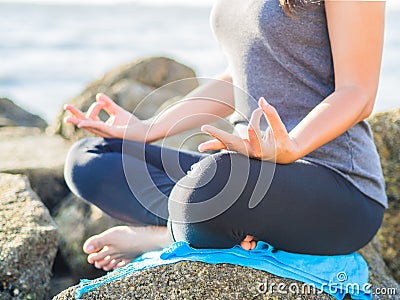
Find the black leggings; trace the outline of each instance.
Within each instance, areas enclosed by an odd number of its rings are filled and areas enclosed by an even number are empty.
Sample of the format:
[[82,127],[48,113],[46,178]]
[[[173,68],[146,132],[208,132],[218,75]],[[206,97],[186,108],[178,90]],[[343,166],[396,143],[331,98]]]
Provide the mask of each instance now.
[[326,255],[344,254],[354,252],[368,243],[379,229],[383,217],[384,207],[362,193],[347,180],[334,171],[320,165],[300,160],[290,164],[284,165],[251,159],[235,152],[222,152],[212,155],[180,151],[138,142],[115,139],[90,138],[79,141],[70,149],[65,166],[65,178],[72,192],[83,199],[97,206],[108,214],[127,223],[169,226],[175,240],[183,240],[198,248],[229,248],[240,242],[247,234],[272,244],[276,248],[291,252]]

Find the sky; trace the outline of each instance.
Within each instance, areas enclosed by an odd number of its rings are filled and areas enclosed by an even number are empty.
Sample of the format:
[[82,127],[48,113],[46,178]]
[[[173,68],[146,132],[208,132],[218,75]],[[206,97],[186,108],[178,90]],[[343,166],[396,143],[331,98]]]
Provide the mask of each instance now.
[[52,3],[56,4],[60,3],[65,4],[94,4],[92,5],[107,4],[114,5],[122,3],[140,3],[150,5],[174,5],[178,4],[180,5],[203,6],[210,6],[215,0],[0,0],[0,2],[25,3]]
[[[28,3],[51,3],[58,4],[56,3],[69,4],[96,4],[94,5],[103,4],[109,4],[114,5],[120,3],[140,3],[150,5],[171,5],[178,4],[182,5],[205,6],[210,6],[215,0],[0,0],[0,2],[10,2],[17,3],[15,2]],[[400,0],[387,0],[387,9],[400,9]],[[373,0],[360,0],[363,1],[375,1]]]

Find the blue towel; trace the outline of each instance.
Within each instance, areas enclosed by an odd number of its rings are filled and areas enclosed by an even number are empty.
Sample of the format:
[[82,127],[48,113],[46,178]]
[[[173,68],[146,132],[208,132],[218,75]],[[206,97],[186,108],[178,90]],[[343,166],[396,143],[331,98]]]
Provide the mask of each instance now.
[[[255,249],[251,250],[245,250],[238,245],[228,249],[194,249],[185,242],[176,242],[164,250],[145,253],[126,266],[111,272],[94,282],[89,280],[82,280],[75,295],[78,300],[84,293],[94,290],[101,285],[123,277],[131,273],[153,267],[183,261],[196,261],[213,264],[226,263],[248,267],[268,272],[277,276],[293,279],[310,285],[318,290],[322,290],[338,299],[343,299],[346,293],[350,294],[353,299],[372,299],[371,287],[368,283],[368,266],[362,256],[356,253],[346,255],[324,256],[289,253],[281,250],[277,250],[267,243],[259,241]],[[259,288],[260,293],[264,290]]]

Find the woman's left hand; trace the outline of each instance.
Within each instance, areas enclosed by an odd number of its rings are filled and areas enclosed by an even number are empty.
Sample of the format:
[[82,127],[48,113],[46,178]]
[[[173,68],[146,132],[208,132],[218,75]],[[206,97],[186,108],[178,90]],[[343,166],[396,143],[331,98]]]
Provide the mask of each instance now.
[[[244,139],[238,136],[229,133],[210,125],[206,125],[202,126],[201,130],[206,133],[216,138],[198,145],[198,150],[201,152],[209,150],[219,150],[223,149],[235,151],[252,158],[263,160],[273,161],[277,163],[286,164],[293,162],[298,159],[299,148],[295,140],[289,134],[278,113],[275,108],[268,103],[262,96],[258,103],[259,107],[253,111],[247,130],[248,138]],[[260,129],[260,121],[263,114],[269,125],[263,136]]]

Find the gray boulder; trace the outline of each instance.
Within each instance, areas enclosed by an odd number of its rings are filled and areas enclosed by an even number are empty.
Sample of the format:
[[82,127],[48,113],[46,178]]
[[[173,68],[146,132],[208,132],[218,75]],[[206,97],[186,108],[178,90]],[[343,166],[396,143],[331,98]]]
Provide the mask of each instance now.
[[63,168],[67,152],[70,146],[68,142],[59,136],[51,136],[42,132],[38,128],[20,127],[11,127],[7,128],[0,128],[0,172],[16,174],[23,174],[28,177],[34,190],[45,204],[51,211],[69,192],[63,177]]
[[[200,300],[209,299],[303,299],[301,292],[303,283],[285,278],[281,278],[262,271],[229,264],[221,264],[215,265],[198,262],[184,262],[156,267],[131,274],[113,282],[105,284],[86,294],[80,299],[196,299]],[[57,300],[75,299],[74,294],[77,287],[73,287],[52,298]],[[287,294],[280,294],[276,292],[269,293],[265,287],[266,283],[269,287],[281,285],[286,288]],[[307,295],[307,299],[314,299],[329,300],[334,298],[327,294],[315,292],[315,295]],[[289,285],[294,291],[293,295],[289,289]],[[294,286],[298,286],[299,292],[297,292]]]
[[395,109],[390,111],[375,114],[369,121],[374,133],[375,143],[379,152],[386,184],[386,191],[389,201],[389,209],[386,210],[383,223],[378,235],[382,244],[382,256],[396,280],[400,282],[400,191],[400,109]]
[[[309,299],[334,299],[333,297],[320,291],[311,289],[311,294],[303,283],[290,279],[278,277],[266,272],[229,264],[219,264],[215,265],[196,262],[184,262],[156,267],[131,274],[113,282],[107,283],[84,295],[81,299],[202,299],[279,299],[286,300]],[[390,275],[376,247],[379,247],[379,241],[375,240],[360,251],[370,266],[370,278],[369,282],[372,286],[372,292],[377,288],[391,288],[400,291],[400,286]],[[74,286],[57,295],[53,300],[75,299],[74,295],[77,286]],[[373,299],[397,299],[397,294],[375,295]],[[277,286],[282,287],[283,293],[278,292]],[[345,299],[351,299],[347,295]]]
[[[150,58],[145,58],[116,68],[107,73],[100,79],[93,82],[79,95],[68,102],[85,112],[95,100],[95,95],[100,92],[104,93],[111,97],[117,103],[129,111],[135,111],[135,115],[142,119],[146,119],[154,115],[155,111],[166,101],[176,96],[181,97],[197,87],[198,83],[196,79],[186,80],[181,79],[194,78],[195,74],[193,70],[171,59],[162,57],[154,57]],[[53,127],[54,132],[61,134],[65,138],[75,140],[88,135],[88,133],[78,129],[72,125],[63,123],[64,116],[70,115],[65,112],[61,111]],[[104,120],[107,114],[103,113],[99,117]],[[163,87],[172,82],[176,83]],[[161,87],[162,89],[154,92]]]
[[47,296],[51,274],[51,270],[57,249],[58,241],[58,235],[56,226],[50,216],[48,211],[37,196],[31,189],[28,181],[26,177],[20,175],[0,174],[0,224],[0,259],[1,263],[0,274],[0,299],[48,299]]
[[[368,263],[369,269],[369,282],[372,286],[372,290],[375,294],[373,299],[398,299],[398,295],[400,291],[400,286],[398,282],[393,278],[391,273],[381,256],[381,245],[378,236],[374,236],[376,237],[367,245],[358,252],[365,258]],[[381,292],[381,291],[385,291],[386,295]]]
[[60,205],[54,215],[54,219],[59,228],[60,238],[60,254],[69,268],[75,278],[95,278],[102,275],[106,273],[99,270],[87,262],[87,255],[82,251],[82,246],[86,239],[111,227],[124,224],[112,218],[93,205],[90,205],[71,194],[62,200]]
[[10,99],[4,98],[0,98],[0,127],[15,126],[33,127],[37,127],[43,129],[47,127],[47,123],[40,117],[36,115],[30,113],[26,111],[17,105],[13,103]]

